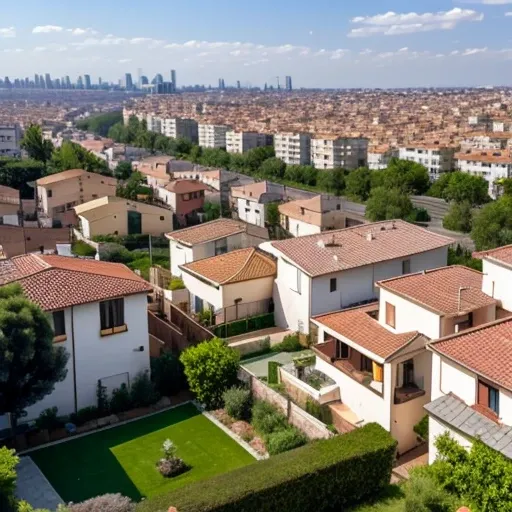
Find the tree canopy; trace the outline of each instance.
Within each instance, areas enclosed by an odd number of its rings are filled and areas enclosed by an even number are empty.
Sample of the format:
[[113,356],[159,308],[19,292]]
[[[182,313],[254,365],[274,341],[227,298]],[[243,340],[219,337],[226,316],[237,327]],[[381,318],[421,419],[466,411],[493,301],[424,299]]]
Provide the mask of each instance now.
[[413,213],[414,209],[411,201],[408,195],[398,188],[390,189],[383,187],[379,187],[372,190],[366,206],[366,217],[373,222],[378,221],[396,219],[405,219]]
[[89,172],[93,172],[106,175],[112,175],[105,160],[100,159],[80,145],[70,141],[64,141],[60,147],[54,150],[49,166],[51,174],[72,169],[83,169]]
[[122,161],[117,164],[117,165],[114,171],[114,176],[119,180],[125,180],[129,179],[133,171],[132,165],[131,162],[127,161]]
[[432,185],[428,195],[459,203],[468,202],[472,207],[484,204],[490,201],[488,193],[488,182],[482,177],[456,171],[457,172],[447,173],[442,175]]
[[[427,169],[422,165],[412,161],[400,160],[397,158],[392,158],[386,170],[380,171],[376,171],[373,175],[373,179],[382,180],[380,184],[388,188],[398,188],[409,194],[416,195],[421,195],[428,191],[430,184],[430,178]],[[374,187],[379,185],[379,183],[373,183]]]
[[44,139],[41,126],[32,124],[25,130],[24,136],[20,144],[22,149],[23,149],[27,152],[29,157],[44,164],[45,164],[50,160],[54,148],[52,142]]
[[477,250],[488,250],[512,243],[512,196],[503,196],[503,197],[484,206],[479,213],[474,216],[471,237],[475,244]]
[[473,217],[471,204],[467,201],[459,203],[455,202],[450,206],[450,209],[443,219],[443,227],[449,230],[466,233],[470,233],[472,226],[472,221]]
[[76,123],[76,127],[81,130],[92,132],[102,137],[106,137],[111,127],[117,123],[122,123],[123,119],[122,111],[115,111],[92,116],[79,121]]
[[21,197],[24,199],[34,199],[34,189],[27,184],[30,182],[34,182],[45,175],[46,171],[44,163],[31,159],[19,159],[4,157],[0,157],[0,185],[6,186],[20,190]]
[[69,357],[64,348],[53,346],[54,334],[47,315],[37,305],[26,298],[18,284],[0,287],[0,414],[12,413],[14,421],[28,407],[38,402],[53,391],[55,383],[65,380],[67,372],[66,365]]
[[349,172],[345,179],[345,193],[350,197],[362,201],[366,201],[370,195],[372,187],[371,183],[372,173],[368,168],[362,168]]

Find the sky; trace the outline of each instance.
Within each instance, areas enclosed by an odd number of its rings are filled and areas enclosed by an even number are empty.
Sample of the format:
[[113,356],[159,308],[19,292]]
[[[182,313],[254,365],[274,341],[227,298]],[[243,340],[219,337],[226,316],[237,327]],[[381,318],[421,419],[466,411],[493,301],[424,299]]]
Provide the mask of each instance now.
[[176,69],[178,85],[200,84],[217,85],[219,77],[224,78],[226,85],[234,85],[238,79],[244,86],[276,85],[278,75],[282,84],[286,75],[292,76],[294,87],[317,87],[321,88],[512,85],[512,0],[260,0],[253,2],[238,2],[234,0],[187,0],[179,2],[167,0],[88,0],[82,3],[65,0],[21,0],[13,2],[4,2],[0,11],[0,75],[14,78],[49,72],[55,77],[69,75],[74,82],[78,75],[90,74],[94,83],[99,79],[116,81],[130,71],[136,81],[139,67],[151,80],[158,71],[169,81],[170,69]]

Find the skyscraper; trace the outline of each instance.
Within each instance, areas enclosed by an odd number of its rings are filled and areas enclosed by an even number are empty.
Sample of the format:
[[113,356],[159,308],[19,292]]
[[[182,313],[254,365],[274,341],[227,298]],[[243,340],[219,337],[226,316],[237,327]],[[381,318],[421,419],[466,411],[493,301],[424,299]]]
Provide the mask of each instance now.
[[176,73],[176,70],[172,69],[170,74],[171,78],[171,82],[173,85],[174,92],[177,88]]
[[125,88],[128,90],[133,90],[133,82],[131,73],[126,73],[125,76]]
[[71,84],[70,77],[67,75],[65,78],[65,80],[66,88],[70,89],[71,88]]
[[51,75],[48,73],[46,73],[45,76],[45,85],[46,89],[51,89],[53,88],[53,84],[51,79]]
[[290,76],[286,76],[286,83],[285,81],[286,86],[286,90],[288,91],[292,91],[292,77]]
[[80,76],[77,78],[77,82],[76,85],[77,89],[83,89],[84,87],[83,79],[82,76]]
[[237,89],[241,89],[241,84],[240,80],[237,80]]
[[148,80],[147,76],[143,75],[141,77],[141,86],[147,85],[149,84],[149,80]]
[[224,90],[225,88],[225,82],[223,78],[219,78],[219,87],[217,87],[221,90]]
[[158,73],[159,74],[156,74],[154,79],[153,79],[152,83],[156,85],[164,82],[162,74]]
[[39,88],[40,87],[40,83],[39,76],[40,75],[36,74],[34,76],[34,82],[35,88]]
[[85,89],[89,90],[90,89],[92,88],[90,75],[86,74],[85,76],[84,74],[84,81]]

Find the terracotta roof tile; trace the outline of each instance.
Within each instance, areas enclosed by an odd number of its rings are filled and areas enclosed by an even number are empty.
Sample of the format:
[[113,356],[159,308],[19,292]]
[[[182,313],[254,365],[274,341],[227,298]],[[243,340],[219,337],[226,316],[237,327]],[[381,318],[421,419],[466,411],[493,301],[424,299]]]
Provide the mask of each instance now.
[[378,263],[384,261],[402,258],[444,247],[453,243],[452,239],[442,236],[401,220],[374,223],[313,235],[295,238],[272,243],[273,247],[278,250],[296,265],[313,277]]
[[316,226],[321,227],[322,225],[322,215],[323,211],[322,204],[322,196],[320,195],[309,199],[292,201],[279,205],[278,209],[281,214],[294,219]]
[[417,331],[397,334],[390,331],[380,324],[374,317],[378,316],[379,307],[376,303],[371,305],[346,310],[319,316],[312,318],[318,323],[332,330],[355,343],[361,347],[384,359],[387,359],[418,336],[420,335]]
[[175,231],[167,234],[167,238],[190,246],[204,243],[233,235],[246,232],[247,227],[244,223],[230,219],[218,219],[213,221],[205,223],[195,226]]
[[195,192],[199,191],[208,190],[207,186],[201,182],[196,180],[176,180],[171,182],[165,186],[165,189],[169,191],[174,193],[181,194]]
[[490,250],[477,253],[473,254],[480,259],[487,259],[491,261],[494,260],[499,261],[506,264],[512,265],[512,245],[505,246]]
[[377,286],[407,298],[439,314],[449,316],[471,311],[497,303],[498,302],[481,291],[483,275],[478,271],[462,266],[451,266],[399,277],[377,282]]
[[218,284],[229,284],[267,277],[275,276],[277,272],[277,266],[274,260],[258,251],[254,248],[248,248],[230,252],[222,255],[197,261],[181,266],[183,270],[192,274],[197,274],[209,280]]
[[494,322],[441,339],[428,345],[435,351],[453,360],[472,371],[505,388],[512,390],[512,319],[508,318]]
[[236,187],[231,187],[231,194],[233,198],[239,198],[250,199],[255,201],[259,201],[260,197],[268,191],[268,181],[263,181],[261,182],[257,182],[247,185]]
[[13,258],[0,263],[0,283],[5,284],[18,281],[29,298],[40,305],[42,309],[49,311],[138,293],[148,293],[152,289],[150,285],[125,266],[121,264],[50,255],[37,255],[31,254]]

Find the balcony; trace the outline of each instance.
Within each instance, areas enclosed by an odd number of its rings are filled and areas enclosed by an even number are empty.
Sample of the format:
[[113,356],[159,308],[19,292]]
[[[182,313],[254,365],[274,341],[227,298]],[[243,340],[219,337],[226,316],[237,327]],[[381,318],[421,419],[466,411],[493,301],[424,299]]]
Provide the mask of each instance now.
[[418,387],[414,385],[409,385],[411,386],[406,386],[398,388],[395,388],[394,401],[394,405],[402,404],[413,400],[420,397],[424,396],[426,392]]

